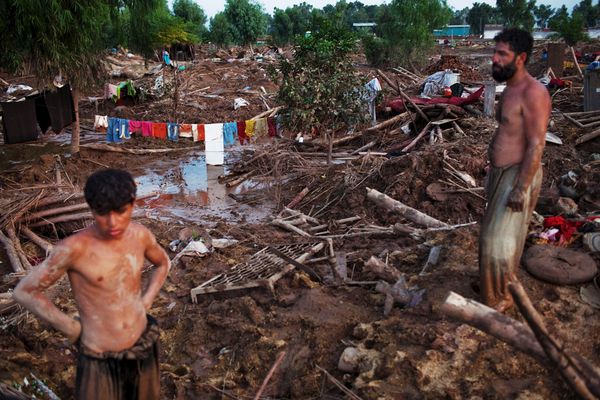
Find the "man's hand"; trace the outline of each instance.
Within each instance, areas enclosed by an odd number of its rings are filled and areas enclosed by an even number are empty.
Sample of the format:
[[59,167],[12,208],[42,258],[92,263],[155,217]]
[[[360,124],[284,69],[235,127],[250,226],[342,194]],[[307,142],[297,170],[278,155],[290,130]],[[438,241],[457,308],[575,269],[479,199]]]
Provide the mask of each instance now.
[[520,186],[515,186],[509,195],[507,202],[507,206],[511,208],[514,212],[523,212],[524,198],[525,198],[524,191]]

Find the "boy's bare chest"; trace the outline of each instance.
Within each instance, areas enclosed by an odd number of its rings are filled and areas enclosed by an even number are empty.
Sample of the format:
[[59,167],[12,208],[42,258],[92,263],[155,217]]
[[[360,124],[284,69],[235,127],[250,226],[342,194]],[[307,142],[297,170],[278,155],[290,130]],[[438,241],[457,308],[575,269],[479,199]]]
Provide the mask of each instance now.
[[143,251],[136,246],[106,246],[98,245],[88,249],[84,255],[78,261],[77,272],[83,276],[89,285],[100,287],[106,289],[126,287],[132,289],[139,285],[144,258]]

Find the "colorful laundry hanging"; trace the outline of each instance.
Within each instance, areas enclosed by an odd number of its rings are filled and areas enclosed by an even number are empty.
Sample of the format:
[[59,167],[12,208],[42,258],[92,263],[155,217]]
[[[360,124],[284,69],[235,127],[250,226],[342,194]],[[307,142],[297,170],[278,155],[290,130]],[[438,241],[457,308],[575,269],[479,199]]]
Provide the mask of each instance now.
[[147,137],[152,137],[152,122],[147,121],[143,121],[142,124],[142,136]]
[[[113,142],[118,141],[118,135],[119,123],[118,119],[114,118],[108,118],[108,123],[106,133],[106,141],[109,142]],[[117,140],[114,139],[116,138]]]
[[125,119],[119,119],[119,133],[118,140],[120,141],[125,139],[129,139],[131,138],[129,130],[129,120]]
[[273,137],[277,136],[277,124],[275,118],[271,117],[268,117],[267,120],[268,129],[268,133],[269,137]]
[[105,131],[108,127],[108,117],[106,116],[95,115],[94,128],[95,131]]
[[249,137],[246,135],[245,130],[245,121],[238,121],[237,123],[238,139],[241,145],[247,144],[249,141]]
[[180,126],[179,133],[179,137],[184,138],[193,138],[192,129],[192,125],[190,124],[181,124]]
[[255,121],[254,132],[254,136],[258,137],[267,136],[268,132],[267,119],[265,118],[261,118],[256,120]]
[[254,120],[246,120],[245,123],[245,132],[247,137],[250,138],[254,136],[255,125],[256,121]]
[[142,121],[138,121],[130,120],[129,123],[129,130],[131,134],[136,133],[142,133]]
[[205,127],[205,142],[206,164],[209,165],[223,165],[224,161],[224,152],[223,129],[223,124],[207,124]]
[[153,122],[152,125],[152,136],[156,138],[162,139],[166,139],[167,137],[167,124],[165,123],[161,123]]
[[197,124],[197,134],[195,142],[196,141],[204,141],[205,139],[205,125],[203,124]]
[[168,140],[177,142],[179,137],[179,125],[176,123],[168,123],[167,126],[167,136]]
[[196,124],[192,124],[192,136],[193,142],[198,142],[198,125]]
[[235,122],[228,122],[223,125],[223,131],[224,145],[226,146],[230,146],[235,144],[235,142],[237,135],[237,123]]

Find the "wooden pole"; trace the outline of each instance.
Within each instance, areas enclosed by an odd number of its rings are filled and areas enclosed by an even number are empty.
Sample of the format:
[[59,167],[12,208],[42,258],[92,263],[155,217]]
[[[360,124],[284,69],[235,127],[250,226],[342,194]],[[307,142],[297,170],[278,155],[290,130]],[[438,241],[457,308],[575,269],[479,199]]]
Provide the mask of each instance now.
[[254,400],[259,400],[270,379],[282,361],[286,353],[287,352],[283,351],[278,354],[278,355],[275,362],[271,368],[266,376],[254,398]]
[[484,115],[493,119],[495,110],[495,102],[496,92],[495,85],[494,81],[485,81],[484,98]]
[[418,142],[421,139],[426,135],[431,125],[431,122],[428,122],[427,124],[417,136],[406,146],[402,149],[402,152],[407,152],[415,146]]

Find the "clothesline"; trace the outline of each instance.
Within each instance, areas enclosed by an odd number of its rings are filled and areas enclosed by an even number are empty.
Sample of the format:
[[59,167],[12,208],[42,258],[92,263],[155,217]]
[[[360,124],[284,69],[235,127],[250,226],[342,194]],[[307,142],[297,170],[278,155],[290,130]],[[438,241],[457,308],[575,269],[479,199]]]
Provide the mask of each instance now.
[[208,124],[187,124],[141,121],[95,115],[94,130],[106,130],[106,141],[110,143],[118,143],[130,139],[132,134],[177,142],[181,138],[192,138],[193,142],[204,141],[207,160],[207,164],[220,165],[224,163],[224,147],[234,145],[237,141],[243,145],[249,143],[251,139],[267,135],[271,137],[278,136],[280,122],[278,117],[272,117]]

